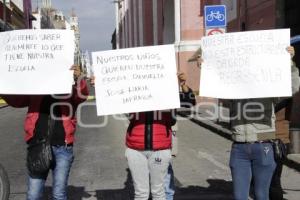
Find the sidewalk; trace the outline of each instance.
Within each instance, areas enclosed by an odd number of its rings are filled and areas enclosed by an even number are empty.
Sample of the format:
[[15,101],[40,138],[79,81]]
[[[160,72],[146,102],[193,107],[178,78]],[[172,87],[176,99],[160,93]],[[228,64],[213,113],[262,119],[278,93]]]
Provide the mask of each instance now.
[[[221,106],[219,112],[215,110],[218,108],[210,107],[199,107],[195,108],[195,107],[191,110],[183,109],[178,111],[178,114],[184,117],[188,118],[195,123],[196,123],[205,128],[210,130],[223,137],[229,140],[233,140],[231,138],[231,134],[229,120],[229,109],[222,107]],[[289,154],[288,157],[287,161],[285,163],[288,167],[292,168],[300,172],[300,154]]]

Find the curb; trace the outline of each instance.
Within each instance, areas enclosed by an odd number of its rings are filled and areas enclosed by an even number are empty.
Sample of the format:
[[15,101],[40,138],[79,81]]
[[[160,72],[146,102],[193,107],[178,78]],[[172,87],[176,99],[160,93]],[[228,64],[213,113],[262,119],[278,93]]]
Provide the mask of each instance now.
[[0,109],[8,107],[8,105],[4,104],[5,105],[0,105]]
[[[224,138],[228,140],[233,141],[231,138],[231,132],[230,130],[225,128],[220,125],[219,125],[214,122],[209,120],[205,120],[197,119],[196,117],[190,118],[189,115],[184,112],[182,112],[178,111],[178,115],[182,116],[183,117],[189,117],[189,120],[211,131]],[[300,172],[300,163],[297,159],[293,159],[291,155],[289,154],[287,158],[284,162],[284,165],[299,172]],[[197,114],[195,111],[193,114]]]

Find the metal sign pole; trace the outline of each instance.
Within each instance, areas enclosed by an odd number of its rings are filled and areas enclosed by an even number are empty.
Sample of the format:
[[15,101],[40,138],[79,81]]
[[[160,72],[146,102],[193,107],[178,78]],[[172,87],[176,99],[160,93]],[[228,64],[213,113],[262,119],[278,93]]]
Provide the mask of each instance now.
[[[205,24],[204,22],[205,27],[205,31],[207,36],[217,34],[222,34],[226,32],[227,20],[226,5],[209,5],[204,7],[204,16]],[[216,122],[218,123],[220,122],[221,102],[220,99],[217,99],[218,108],[217,113],[218,114]]]

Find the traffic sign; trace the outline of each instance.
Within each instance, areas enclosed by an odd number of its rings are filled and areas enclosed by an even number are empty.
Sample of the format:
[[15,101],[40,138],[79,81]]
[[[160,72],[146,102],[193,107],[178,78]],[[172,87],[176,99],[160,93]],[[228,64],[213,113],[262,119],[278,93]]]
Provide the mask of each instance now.
[[205,21],[205,26],[206,28],[215,27],[225,27],[227,23],[226,16],[226,6],[224,5],[212,5],[208,6],[205,6],[204,10],[205,17],[204,15]]
[[224,27],[220,28],[216,28],[206,29],[206,36],[214,35],[218,34],[222,34],[226,33],[226,28]]

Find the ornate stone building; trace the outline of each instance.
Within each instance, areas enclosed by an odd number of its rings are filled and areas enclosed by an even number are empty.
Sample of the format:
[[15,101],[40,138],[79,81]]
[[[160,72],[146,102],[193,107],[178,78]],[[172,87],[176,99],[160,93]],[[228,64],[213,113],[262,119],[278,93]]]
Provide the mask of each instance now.
[[81,64],[80,38],[80,32],[78,18],[76,15],[74,10],[72,9],[71,15],[70,17],[66,17],[63,12],[57,9],[53,8],[51,0],[43,0],[42,3],[41,8],[37,8],[35,12],[33,12],[34,17],[35,15],[36,20],[33,24],[33,28],[38,29],[66,29],[73,30],[75,35],[75,48],[74,63],[77,64]]

